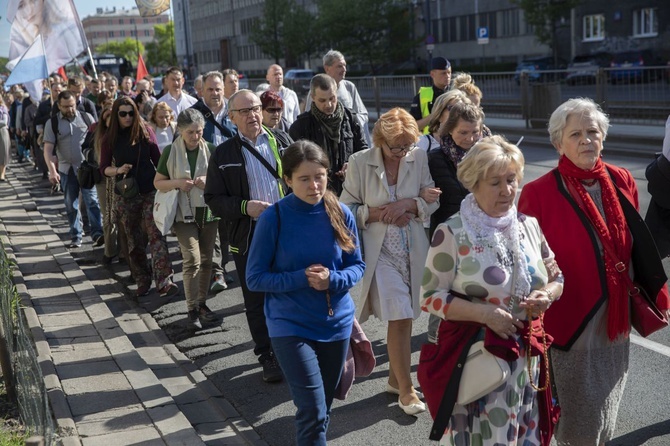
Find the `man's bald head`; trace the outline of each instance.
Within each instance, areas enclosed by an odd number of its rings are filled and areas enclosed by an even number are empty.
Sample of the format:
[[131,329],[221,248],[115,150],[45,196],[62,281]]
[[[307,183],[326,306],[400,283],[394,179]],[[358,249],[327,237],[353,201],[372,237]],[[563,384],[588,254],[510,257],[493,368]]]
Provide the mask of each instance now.
[[283,71],[280,65],[274,64],[269,67],[267,71],[266,78],[272,90],[276,91],[280,90],[283,84]]

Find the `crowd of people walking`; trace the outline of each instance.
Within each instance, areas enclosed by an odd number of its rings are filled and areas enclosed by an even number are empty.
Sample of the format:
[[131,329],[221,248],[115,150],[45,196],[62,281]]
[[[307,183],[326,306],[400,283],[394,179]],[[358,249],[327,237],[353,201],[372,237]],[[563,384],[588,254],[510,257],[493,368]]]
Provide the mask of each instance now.
[[[454,73],[448,59],[436,56],[430,63],[431,86],[419,89],[409,111],[394,107],[378,117],[370,133],[368,114],[354,83],[347,80],[345,55],[331,49],[323,58],[324,73],[314,75],[304,102],[283,84],[283,68],[275,63],[268,68],[265,84],[255,92],[239,88],[236,70],[210,71],[197,78],[197,98],[184,91],[184,73],[176,66],[165,71],[164,92],[154,95],[151,76],[137,81],[104,73],[97,79],[51,76],[38,103],[16,86],[0,99],[0,181],[4,183],[13,139],[18,162],[31,162],[63,197],[69,228],[69,249],[80,249],[86,232],[95,248],[104,246],[103,265],[126,261],[136,287],[135,298],[147,296],[153,288],[162,298],[185,293],[186,327],[193,331],[222,322],[222,317],[207,306],[207,298],[237,280],[241,286],[249,332],[265,383],[287,381],[296,408],[296,442],[300,445],[325,445],[333,399],[345,395],[352,379],[342,377],[350,362],[362,373],[375,365],[361,325],[372,316],[387,324],[386,347],[390,363],[385,391],[398,397],[398,408],[411,417],[429,411],[435,422],[429,438],[448,445],[547,445],[599,446],[612,439],[628,373],[631,329],[637,321],[633,299],[643,290],[649,298],[644,304],[667,316],[670,300],[664,280],[647,281],[639,271],[657,268],[661,259],[640,216],[636,183],[628,170],[603,162],[601,155],[609,127],[608,118],[592,99],[573,98],[560,105],[549,117],[548,136],[558,155],[557,167],[522,188],[524,157],[520,149],[486,126],[481,91],[468,73]],[[670,148],[650,165],[652,199],[650,227],[667,255],[668,208],[663,179],[670,176]],[[422,311],[430,314],[416,379],[412,377],[411,327]],[[176,236],[182,260],[183,283],[176,283],[167,245],[168,235]],[[475,381],[468,362],[490,361]],[[225,268],[232,257],[237,274],[234,278]]]

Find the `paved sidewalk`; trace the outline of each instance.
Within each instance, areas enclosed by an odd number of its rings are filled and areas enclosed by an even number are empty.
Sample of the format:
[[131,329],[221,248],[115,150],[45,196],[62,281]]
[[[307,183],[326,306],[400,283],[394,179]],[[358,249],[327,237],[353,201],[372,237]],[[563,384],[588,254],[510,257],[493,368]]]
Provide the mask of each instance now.
[[[9,255],[15,258],[18,265],[15,280],[36,345],[36,349],[60,439],[64,445],[226,445],[265,444],[219,391],[167,338],[152,317],[125,295],[123,286],[116,281],[102,278],[102,283],[93,284],[86,276],[61,239],[39,211],[27,188],[32,186],[31,177],[38,177],[29,165],[10,164],[7,182],[0,184],[0,233]],[[54,197],[54,206],[62,206],[62,195]],[[96,287],[105,290],[104,294],[97,292]]]

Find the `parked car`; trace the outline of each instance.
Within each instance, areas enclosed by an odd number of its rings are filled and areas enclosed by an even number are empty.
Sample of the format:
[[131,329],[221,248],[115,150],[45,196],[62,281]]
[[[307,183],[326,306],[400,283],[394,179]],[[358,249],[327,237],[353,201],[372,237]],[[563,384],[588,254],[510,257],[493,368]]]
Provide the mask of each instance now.
[[610,80],[612,83],[623,82],[646,82],[658,79],[663,77],[663,68],[644,68],[647,67],[659,67],[664,65],[660,59],[653,55],[652,50],[633,50],[613,54],[611,63]]
[[310,82],[315,73],[313,70],[305,69],[290,69],[285,73],[284,78],[284,83],[287,87],[292,89],[299,95],[305,94],[309,92]]
[[609,67],[612,60],[612,54],[604,52],[597,52],[599,53],[588,54],[575,56],[572,61],[568,66],[567,70],[566,81],[567,85],[584,84],[592,84],[596,82],[596,75],[599,69]]
[[238,73],[238,88],[241,89],[249,89],[249,79],[246,75],[242,73]]
[[560,79],[562,73],[547,73],[542,71],[564,69],[567,65],[566,60],[559,58],[558,60],[558,64],[554,64],[554,56],[544,56],[542,57],[529,58],[521,61],[516,68],[514,79],[518,86],[519,85],[521,72],[527,71],[530,82],[542,82],[555,81]]

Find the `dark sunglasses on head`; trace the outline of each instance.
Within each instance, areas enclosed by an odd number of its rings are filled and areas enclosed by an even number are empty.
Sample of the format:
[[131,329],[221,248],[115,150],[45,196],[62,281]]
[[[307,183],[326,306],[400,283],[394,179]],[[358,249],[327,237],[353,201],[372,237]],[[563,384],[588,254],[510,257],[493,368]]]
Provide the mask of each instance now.
[[269,107],[265,109],[268,113],[278,113],[282,112],[282,108],[281,107],[277,108],[271,107]]
[[119,111],[118,113],[119,117],[124,118],[127,116],[134,117],[135,113],[134,111]]

